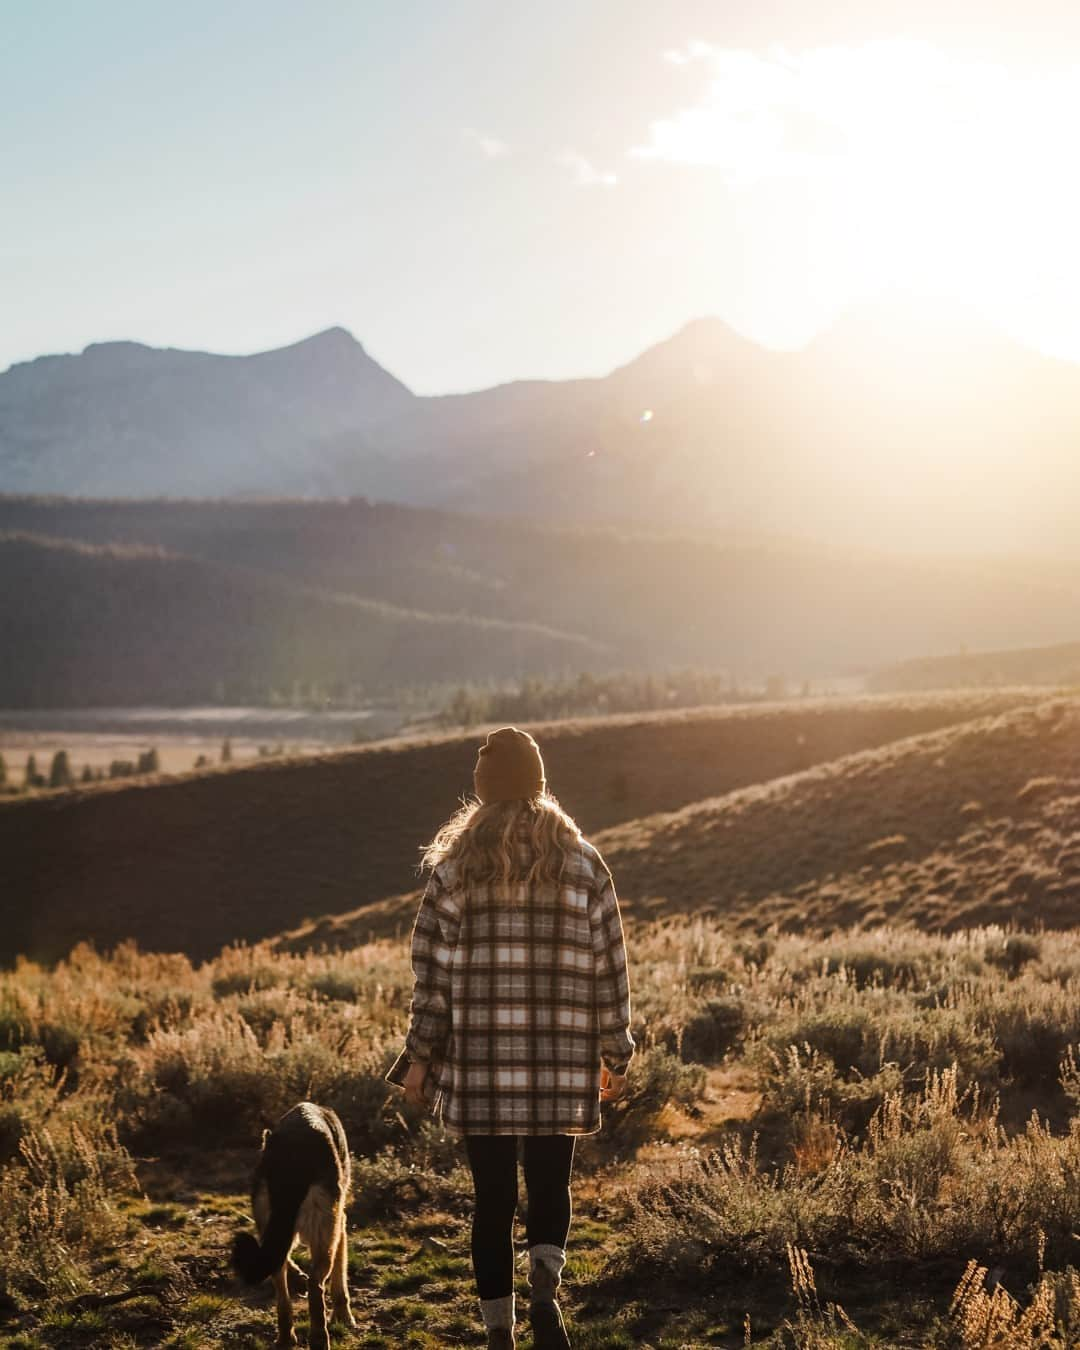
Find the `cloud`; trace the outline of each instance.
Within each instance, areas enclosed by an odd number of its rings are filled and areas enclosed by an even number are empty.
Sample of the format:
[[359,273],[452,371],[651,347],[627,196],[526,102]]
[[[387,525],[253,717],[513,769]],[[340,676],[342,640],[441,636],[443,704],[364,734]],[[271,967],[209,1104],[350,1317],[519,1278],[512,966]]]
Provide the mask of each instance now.
[[709,44],[699,41],[690,41],[685,48],[667,50],[664,54],[664,59],[670,63],[681,66],[690,64],[692,61],[708,57],[714,49]]
[[462,135],[464,140],[488,159],[494,159],[506,157],[510,154],[510,148],[508,144],[500,139],[480,132],[473,128],[463,128]]
[[598,170],[586,156],[574,150],[565,150],[555,157],[555,162],[573,171],[576,183],[580,186],[587,187],[599,186],[610,187],[617,185],[618,179],[614,172]]
[[1031,181],[1033,150],[1041,171],[1055,174],[1050,145],[1067,160],[1073,127],[1080,116],[1080,91],[1074,71],[1031,79],[985,61],[956,59],[928,42],[904,39],[881,40],[792,51],[780,46],[759,50],[717,47],[697,41],[662,54],[665,61],[678,67],[705,66],[712,77],[702,98],[650,123],[647,139],[627,151],[634,158],[718,169],[734,187],[783,178],[901,178],[931,186],[976,173],[986,179],[994,168]]

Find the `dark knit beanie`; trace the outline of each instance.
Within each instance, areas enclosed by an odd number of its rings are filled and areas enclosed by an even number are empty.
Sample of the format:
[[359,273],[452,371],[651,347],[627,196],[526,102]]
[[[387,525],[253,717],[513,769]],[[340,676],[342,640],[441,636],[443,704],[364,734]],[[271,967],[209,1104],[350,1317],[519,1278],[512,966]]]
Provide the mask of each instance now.
[[544,767],[539,748],[532,736],[514,727],[505,727],[489,734],[486,743],[480,747],[474,773],[475,792],[483,804],[521,798],[530,799],[544,793],[546,785]]

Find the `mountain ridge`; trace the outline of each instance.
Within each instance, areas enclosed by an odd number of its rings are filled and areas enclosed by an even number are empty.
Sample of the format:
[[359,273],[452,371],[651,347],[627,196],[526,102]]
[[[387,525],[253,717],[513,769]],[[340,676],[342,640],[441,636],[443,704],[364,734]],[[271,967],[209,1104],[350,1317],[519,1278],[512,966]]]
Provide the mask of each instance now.
[[879,310],[848,318],[798,351],[770,352],[715,318],[702,317],[603,376],[561,381],[521,380],[465,393],[416,396],[340,326],[260,354],[224,357],[128,343],[92,344],[79,356],[41,358],[0,375],[0,491],[102,497],[357,496],[418,506],[586,523],[677,522],[685,528],[732,529],[752,518],[761,529],[861,545],[880,542],[908,551],[1080,553],[1073,520],[1080,507],[1080,472],[1069,449],[1080,434],[1080,367],[1037,353],[967,315],[931,310],[890,326]]

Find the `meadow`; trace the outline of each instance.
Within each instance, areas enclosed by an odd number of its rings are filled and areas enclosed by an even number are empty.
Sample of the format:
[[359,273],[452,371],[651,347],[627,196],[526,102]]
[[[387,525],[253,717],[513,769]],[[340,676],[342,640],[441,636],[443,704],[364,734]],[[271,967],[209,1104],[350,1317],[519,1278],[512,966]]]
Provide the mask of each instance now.
[[[1054,1350],[1080,1345],[1080,814],[1080,700],[1060,693],[912,703],[801,704],[555,725],[541,738],[570,793],[582,790],[602,748],[608,776],[575,806],[614,868],[627,920],[638,1053],[628,1096],[579,1147],[566,1302],[578,1350],[722,1346]],[[304,1096],[335,1107],[345,1123],[355,1160],[349,1273],[359,1330],[338,1336],[342,1347],[465,1346],[480,1343],[468,1258],[469,1182],[459,1144],[410,1110],[382,1078],[405,1033],[411,984],[407,939],[415,890],[304,922],[294,895],[294,921],[262,939],[205,951],[201,906],[163,888],[170,857],[127,878],[160,934],[174,909],[197,939],[188,951],[77,943],[56,960],[17,958],[0,977],[0,1343],[13,1347],[259,1347],[274,1336],[270,1289],[247,1291],[227,1269],[231,1234],[250,1222],[246,1189],[262,1129]],[[194,796],[266,806],[266,785],[316,819],[307,789],[322,776],[321,800],[342,803],[367,773],[368,797],[414,775],[444,783],[474,738],[446,738],[124,787],[106,784],[2,807],[0,818],[44,827],[109,809],[135,838],[183,793]],[[611,793],[611,778],[658,744],[679,750]],[[414,821],[367,862],[397,876],[392,859]],[[275,857],[301,843],[279,814]],[[235,875],[250,842],[230,816]]]
[[[639,1056],[628,1101],[608,1109],[603,1133],[581,1142],[567,1302],[578,1347],[775,1346],[1070,1346],[1080,1337],[1080,1280],[1073,1266],[1080,1221],[1080,934],[982,928],[935,936],[898,928],[849,929],[824,938],[774,932],[742,936],[714,921],[680,917],[630,925]],[[278,943],[231,947],[204,964],[123,946],[106,958],[83,946],[51,971],[24,961],[0,979],[0,1317],[7,1346],[265,1346],[273,1336],[269,1290],[245,1291],[226,1269],[230,1233],[249,1221],[245,1187],[262,1126],[304,1095],[335,1106],[344,1120],[356,1161],[349,1272],[360,1328],[341,1345],[429,1347],[478,1344],[467,1252],[468,1180],[457,1143],[407,1111],[381,1078],[405,1027],[410,979],[404,941],[380,940],[339,950],[287,951]]]

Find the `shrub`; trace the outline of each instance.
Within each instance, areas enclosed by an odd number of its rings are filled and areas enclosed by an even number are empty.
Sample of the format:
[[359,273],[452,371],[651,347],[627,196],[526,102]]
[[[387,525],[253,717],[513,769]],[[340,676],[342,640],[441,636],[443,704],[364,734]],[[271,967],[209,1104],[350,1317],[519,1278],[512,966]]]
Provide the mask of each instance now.
[[320,1033],[322,1028],[274,1019],[262,1040],[238,1011],[215,1010],[178,1029],[152,1031],[145,1045],[132,1052],[118,1096],[127,1132],[132,1139],[183,1147],[192,1142],[251,1142],[300,1099],[311,1098],[336,1109],[342,1119],[355,1152],[371,1151],[393,1133],[392,1119],[385,1109],[390,1090],[382,1077],[391,1059],[381,1043],[374,1047],[347,1033],[335,1041]]
[[683,1028],[680,1040],[682,1058],[708,1064],[716,1063],[740,1043],[747,1027],[747,1014],[743,1001],[734,997],[710,999],[690,1017]]
[[1042,948],[1041,940],[1035,935],[1024,933],[993,935],[986,945],[985,958],[988,963],[1007,972],[1010,978],[1016,978],[1026,964],[1040,960]]
[[960,1252],[987,1263],[1028,1262],[1043,1248],[1058,1260],[1069,1252],[1080,1215],[1080,1119],[1060,1138],[1034,1118],[1022,1135],[1010,1140],[999,1127],[994,1110],[960,1092],[955,1071],[932,1076],[920,1094],[891,1093],[874,1116],[863,1144],[843,1142],[822,1169],[803,1174],[793,1162],[764,1168],[754,1146],[733,1142],[718,1151],[672,1150],[665,1166],[652,1157],[647,1168],[639,1167],[626,1187],[625,1243],[614,1263],[617,1272],[639,1276],[660,1270],[690,1276],[696,1268],[760,1272],[782,1268],[789,1243],[828,1253],[834,1262],[876,1273],[883,1264],[953,1261]]
[[131,1157],[117,1142],[112,1129],[99,1123],[90,1131],[74,1124],[62,1136],[49,1129],[28,1130],[19,1141],[19,1160],[0,1169],[0,1293],[19,1302],[30,1297],[36,1304],[44,1296],[76,1293],[89,1285],[91,1263],[116,1240],[125,1226],[116,1204],[116,1195],[135,1186]]
[[704,1089],[705,1073],[699,1066],[685,1063],[664,1048],[658,1046],[636,1053],[631,1067],[626,1098],[608,1107],[605,1116],[607,1140],[600,1142],[621,1149],[634,1149],[647,1138],[657,1117],[668,1105],[694,1109]]

